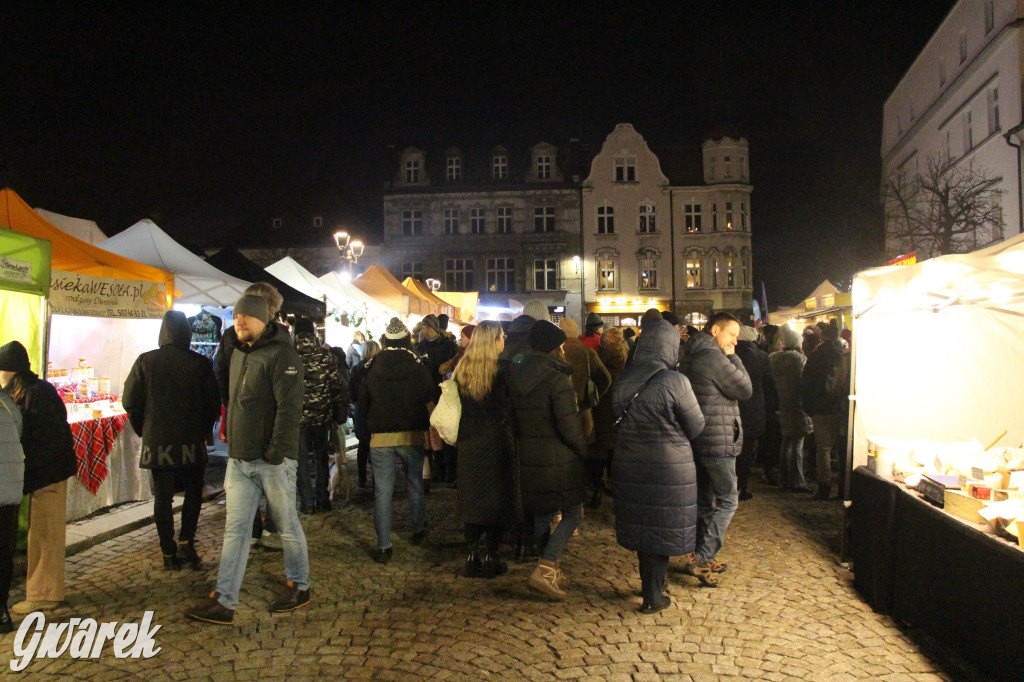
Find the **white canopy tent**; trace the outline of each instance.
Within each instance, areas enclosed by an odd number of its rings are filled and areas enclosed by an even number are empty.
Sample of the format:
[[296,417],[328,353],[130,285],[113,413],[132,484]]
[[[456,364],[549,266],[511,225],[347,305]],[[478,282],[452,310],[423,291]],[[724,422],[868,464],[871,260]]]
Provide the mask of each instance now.
[[1024,234],[974,253],[937,257],[912,266],[878,268],[858,273],[853,282],[853,317],[851,441],[853,466],[867,463],[866,439],[886,436],[904,439],[926,438],[942,442],[967,441],[974,437],[985,444],[1007,430],[999,446],[1015,446],[1024,441],[1024,354],[1019,347],[1024,334]]
[[144,219],[120,233],[98,244],[103,249],[139,262],[166,270],[175,275],[175,288],[181,295],[175,295],[175,302],[213,305],[224,307],[232,306],[241,296],[250,283],[226,274],[208,263],[178,243],[150,220]]
[[64,232],[90,244],[97,245],[107,239],[106,235],[102,232],[95,221],[67,216],[40,208],[33,209],[49,222]]

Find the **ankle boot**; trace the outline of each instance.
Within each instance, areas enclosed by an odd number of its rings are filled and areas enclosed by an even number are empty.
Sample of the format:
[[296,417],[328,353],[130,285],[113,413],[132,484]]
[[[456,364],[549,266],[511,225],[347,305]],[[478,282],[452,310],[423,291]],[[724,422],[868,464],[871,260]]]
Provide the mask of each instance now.
[[14,629],[13,623],[5,601],[5,605],[0,613],[0,634],[6,634],[12,632]]
[[506,574],[509,571],[507,565],[499,559],[496,551],[484,554],[481,561],[481,576],[487,579],[491,579],[497,576]]
[[476,544],[470,544],[463,572],[464,577],[471,578],[481,576],[482,568],[482,562]]
[[163,562],[165,570],[174,571],[178,571],[182,569],[182,564],[176,553],[174,554],[163,554]]
[[194,539],[187,541],[178,541],[178,555],[182,561],[189,564],[193,570],[200,570],[202,562],[194,546]]
[[528,580],[528,586],[542,593],[555,600],[561,601],[567,599],[567,594],[559,585],[559,571],[556,563],[541,559],[538,563],[537,567]]

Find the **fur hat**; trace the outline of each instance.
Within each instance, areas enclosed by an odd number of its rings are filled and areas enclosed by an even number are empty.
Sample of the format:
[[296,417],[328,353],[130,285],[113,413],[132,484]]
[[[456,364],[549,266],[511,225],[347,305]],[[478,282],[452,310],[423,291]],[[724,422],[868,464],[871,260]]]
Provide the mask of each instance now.
[[293,328],[294,334],[315,334],[315,326],[312,320],[306,317],[297,317],[294,323]]
[[560,329],[550,322],[545,320],[540,321],[536,321],[530,329],[529,340],[530,347],[534,350],[547,353],[561,346],[566,340],[566,334]]
[[248,294],[243,296],[236,302],[233,313],[240,314],[260,320],[265,324],[269,323],[270,316],[268,306],[266,300],[260,296]]
[[600,316],[593,312],[587,314],[585,325],[588,331],[604,326],[604,320]]
[[579,326],[572,318],[564,318],[558,322],[558,328],[565,332],[567,338],[577,338],[580,334]]
[[757,331],[755,328],[748,325],[744,325],[740,327],[739,340],[751,342],[756,341],[757,337]]
[[0,347],[0,371],[23,372],[30,372],[30,361],[26,349],[20,342],[15,340],[8,343]]
[[791,327],[785,326],[781,328],[780,334],[782,341],[782,348],[785,350],[791,350],[800,349],[802,342],[802,338],[801,334]]
[[524,315],[528,315],[532,317],[536,320],[550,320],[548,308],[544,302],[539,300],[534,299],[526,303],[522,311]]
[[389,339],[395,340],[403,338],[409,335],[409,331],[408,330],[398,317],[392,317],[387,326],[385,332],[385,337]]
[[523,314],[517,317],[512,321],[508,331],[509,334],[528,334],[530,331],[533,325],[537,320],[531,316]]

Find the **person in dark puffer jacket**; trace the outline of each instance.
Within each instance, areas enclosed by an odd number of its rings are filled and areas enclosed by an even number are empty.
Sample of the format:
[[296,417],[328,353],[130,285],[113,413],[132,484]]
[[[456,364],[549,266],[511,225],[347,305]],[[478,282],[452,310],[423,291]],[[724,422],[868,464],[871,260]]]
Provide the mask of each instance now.
[[[843,341],[839,341],[839,326],[834,320],[822,329],[822,341],[808,358],[801,379],[802,396],[805,411],[811,417],[816,448],[816,474],[818,486],[815,499],[829,499],[831,488],[831,455],[833,451],[842,452],[841,434],[846,420],[846,404],[849,387],[836,380],[844,369],[843,362],[846,351]],[[841,466],[839,471],[843,472],[845,468]]]
[[0,635],[9,633],[15,630],[8,607],[8,602],[14,567],[13,561],[17,543],[17,531],[19,510],[23,495],[24,473],[24,452],[21,444],[22,416],[12,399],[4,392],[0,390],[0,594],[3,598],[0,614]]
[[750,378],[740,358],[734,355],[740,329],[739,321],[729,313],[721,312],[712,316],[708,323],[706,332],[696,334],[687,341],[683,363],[680,369],[689,379],[705,418],[705,429],[693,443],[696,458],[698,482],[698,507],[697,548],[685,570],[700,579],[704,586],[717,586],[713,573],[722,573],[727,566],[715,558],[723,543],[725,533],[738,504],[738,495],[735,462],[742,449],[743,434],[738,401],[747,400],[753,395]]
[[[220,412],[218,388],[210,359],[190,350],[192,331],[183,313],[169,310],[164,316],[158,339],[159,349],[140,354],[125,381],[122,401],[133,428],[143,439],[139,467],[151,470],[154,496],[154,513],[165,569],[179,570],[184,560],[196,571],[202,567],[194,542],[201,506],[205,470],[207,462],[206,441]],[[172,505],[176,474],[181,476],[185,491],[178,542],[175,544]]]
[[[530,352],[517,356],[509,370],[509,388],[515,417],[519,447],[521,494],[524,511],[533,514],[536,544],[540,552],[540,560],[527,585],[555,599],[562,600],[568,596],[561,586],[562,576],[558,562],[561,553],[579,522],[584,494],[583,462],[586,455],[586,442],[578,415],[576,397],[569,376],[571,369],[560,352],[566,337],[564,332],[548,321],[536,321],[530,331]],[[551,521],[559,510],[563,517],[554,532],[550,532]]]
[[754,496],[747,489],[750,472],[760,439],[766,427],[765,394],[775,392],[768,354],[758,348],[755,343],[757,332],[753,327],[743,325],[736,347],[736,354],[741,360],[751,379],[752,395],[750,399],[739,402],[743,432],[743,447],[736,464],[739,500],[748,500]]
[[686,555],[694,551],[697,519],[697,476],[690,443],[704,430],[704,418],[688,379],[674,370],[678,359],[679,333],[668,321],[660,320],[649,324],[639,338],[633,362],[618,375],[611,391],[612,413],[619,416],[626,410],[633,396],[639,394],[620,425],[612,465],[617,542],[624,548],[637,552],[642,583],[643,602],[640,613],[651,614],[663,609],[671,603],[664,591],[670,556]]
[[[324,348],[317,338],[315,326],[310,318],[301,317],[296,319],[293,330],[295,349],[303,363],[305,388],[300,426],[297,463],[298,469],[297,483],[302,513],[331,510],[328,487],[329,475],[328,440],[333,425],[342,423],[347,419],[348,401],[341,378],[338,361],[332,352]],[[315,488],[309,472],[308,458],[311,453],[313,457],[316,471]]]

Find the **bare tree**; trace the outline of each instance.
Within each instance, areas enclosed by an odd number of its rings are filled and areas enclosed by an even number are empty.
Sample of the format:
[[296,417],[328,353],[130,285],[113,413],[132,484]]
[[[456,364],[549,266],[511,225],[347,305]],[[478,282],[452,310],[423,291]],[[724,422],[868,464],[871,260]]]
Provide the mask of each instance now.
[[913,251],[925,258],[952,253],[965,253],[1002,238],[1003,228],[1000,200],[1003,191],[997,187],[997,182],[986,169],[974,167],[973,161],[961,164],[940,157],[929,157],[924,172],[911,176],[904,170],[896,169],[887,177],[885,191],[886,246],[890,258]]

